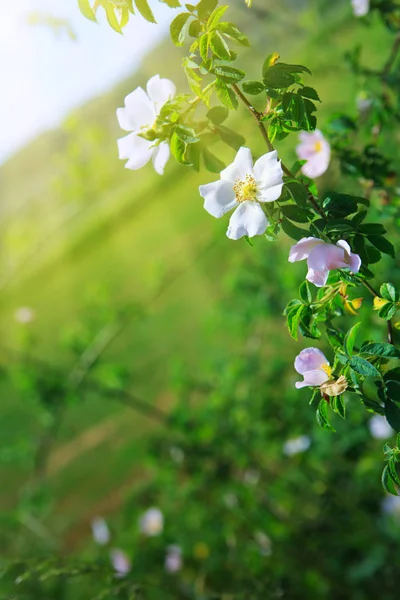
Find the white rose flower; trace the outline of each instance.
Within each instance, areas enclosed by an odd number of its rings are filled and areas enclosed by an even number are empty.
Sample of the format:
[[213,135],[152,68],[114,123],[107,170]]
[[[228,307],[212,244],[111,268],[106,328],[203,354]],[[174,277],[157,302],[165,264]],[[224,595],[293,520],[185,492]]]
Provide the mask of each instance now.
[[236,209],[230,219],[227,235],[230,239],[236,240],[244,236],[262,235],[268,227],[268,221],[261,206],[262,203],[275,201],[280,197],[283,185],[283,173],[281,163],[277,160],[277,151],[269,152],[258,159],[254,165],[250,149],[241,146],[233,163],[221,172],[219,181],[200,186],[199,191],[204,200],[204,207],[212,216],[219,218],[232,209]]
[[158,140],[151,141],[143,138],[140,134],[144,134],[153,128],[163,106],[176,95],[176,88],[174,82],[156,75],[147,82],[147,94],[140,86],[125,98],[125,108],[117,108],[117,117],[121,128],[132,133],[118,140],[119,159],[127,159],[126,168],[133,170],[140,169],[151,160],[157,173],[162,175],[170,155],[170,150],[168,142],[164,141],[158,144]]

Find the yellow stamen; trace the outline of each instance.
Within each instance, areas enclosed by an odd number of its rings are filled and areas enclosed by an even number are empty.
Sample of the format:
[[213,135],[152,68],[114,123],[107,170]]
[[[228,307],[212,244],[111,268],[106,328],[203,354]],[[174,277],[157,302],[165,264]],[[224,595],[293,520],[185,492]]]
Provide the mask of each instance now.
[[321,368],[328,376],[329,377],[331,377],[333,372],[332,369],[328,363],[326,363],[322,365]]
[[314,148],[315,152],[321,152],[322,150],[322,143],[321,141],[317,141],[316,143],[315,141]]
[[257,185],[254,177],[250,175],[246,175],[245,180],[237,180],[234,185],[234,190],[237,202],[251,201],[255,201],[257,194]]

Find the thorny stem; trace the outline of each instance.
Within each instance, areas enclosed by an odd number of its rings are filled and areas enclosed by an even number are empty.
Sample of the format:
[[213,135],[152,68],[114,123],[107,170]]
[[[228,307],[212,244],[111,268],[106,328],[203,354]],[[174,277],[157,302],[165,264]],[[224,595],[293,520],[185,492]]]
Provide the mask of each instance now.
[[[257,111],[254,108],[236,84],[232,84],[232,89],[253,116],[269,151],[273,151],[274,147],[270,140],[267,130],[264,125],[261,114]],[[313,195],[305,185],[308,193],[308,198],[314,209],[326,222],[327,220],[327,216],[323,210],[318,204]],[[285,174],[292,179],[297,180],[296,176],[290,171],[282,161],[282,168]]]

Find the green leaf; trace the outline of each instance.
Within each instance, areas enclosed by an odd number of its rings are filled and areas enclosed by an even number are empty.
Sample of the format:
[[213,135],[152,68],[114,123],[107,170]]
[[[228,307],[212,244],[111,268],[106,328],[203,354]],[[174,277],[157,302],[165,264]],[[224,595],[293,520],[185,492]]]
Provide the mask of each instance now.
[[223,60],[230,60],[231,56],[228,45],[227,44],[219,32],[215,31],[210,34],[209,39],[209,44],[210,48],[214,55]]
[[189,13],[181,13],[175,17],[170,26],[170,32],[173,43],[177,46],[182,46],[184,42],[184,29],[186,24],[188,20],[192,15]]
[[288,220],[285,218],[283,218],[282,223],[282,228],[285,233],[290,237],[297,241],[298,241],[304,237],[307,237],[307,231],[296,226]]
[[295,83],[295,77],[290,73],[281,70],[275,66],[268,69],[264,77],[264,83],[266,87],[276,89],[284,89],[289,87]]
[[216,27],[222,17],[228,8],[228,7],[229,6],[226,5],[222,6],[216,7],[214,11],[213,11],[208,19],[207,24],[207,30],[209,31]]
[[104,8],[106,13],[107,20],[110,26],[118,33],[122,34],[122,31],[117,17],[115,13],[115,8],[114,6],[110,4],[106,4]]
[[391,320],[397,311],[397,304],[389,301],[389,302],[379,309],[378,314],[379,317],[387,321]]
[[214,125],[218,125],[225,121],[228,117],[229,116],[229,112],[226,107],[216,106],[215,106],[208,111],[206,116]]
[[199,141],[199,139],[196,135],[195,131],[191,128],[181,124],[177,124],[174,129],[174,132],[178,137],[181,140],[186,144],[190,144],[195,143]]
[[249,47],[250,43],[246,35],[241,32],[236,26],[231,23],[227,22],[224,22],[217,24],[216,29],[222,32],[226,36],[230,38],[239,44]]
[[306,67],[302,65],[294,64],[290,64],[279,62],[274,65],[284,72],[295,73],[307,73],[312,76],[312,72]]
[[332,397],[331,402],[331,406],[334,412],[338,414],[344,419],[346,418],[345,409],[345,405],[344,401],[343,396],[339,395],[341,396]]
[[361,347],[361,354],[366,354],[377,357],[390,358],[400,358],[400,350],[391,344],[387,343],[369,343]]
[[395,249],[392,243],[384,237],[380,236],[369,235],[368,240],[379,250],[384,253],[389,255],[395,259]]
[[184,165],[188,165],[185,156],[186,148],[186,144],[178,137],[176,133],[174,133],[171,138],[170,145],[171,152],[175,158],[179,163]]
[[390,472],[387,464],[384,468],[382,475],[381,482],[383,487],[385,491],[395,496],[398,496],[398,492],[390,474]]
[[380,224],[368,223],[367,224],[363,224],[359,226],[359,231],[365,235],[369,236],[370,235],[383,235],[386,233],[386,229]]
[[200,21],[196,19],[195,19],[190,22],[188,30],[189,37],[190,36],[194,38],[198,38],[200,35],[202,30]]
[[381,285],[380,289],[380,293],[381,297],[393,302],[398,302],[399,300],[399,294],[396,290],[393,284],[388,282]]
[[296,181],[292,181],[285,184],[286,187],[290,194],[292,198],[296,203],[299,206],[303,208],[307,206],[308,202],[308,192],[305,186]]
[[265,86],[260,82],[251,80],[242,83],[242,88],[244,92],[250,95],[257,95],[265,91]]
[[335,430],[331,425],[328,419],[328,410],[329,406],[327,402],[322,399],[319,403],[317,408],[316,415],[317,421],[320,427],[325,430],[334,432]]
[[361,326],[361,322],[360,322],[358,323],[357,323],[349,330],[345,336],[344,341],[344,349],[348,356],[352,356],[353,352],[356,338],[358,330]]
[[200,19],[204,20],[209,17],[209,16],[216,7],[218,4],[218,0],[201,0],[196,6],[197,11]]
[[385,402],[385,415],[389,424],[396,432],[400,432],[400,408],[396,404],[396,403],[391,400],[387,398]]
[[303,301],[303,302],[307,304],[311,304],[312,302],[312,296],[309,283],[306,279],[300,286],[299,291],[300,297]]
[[222,125],[218,127],[218,131],[222,141],[234,149],[237,150],[245,144],[245,140],[242,135],[231,129]]
[[331,193],[328,197],[324,200],[323,205],[324,210],[334,217],[345,217],[354,213],[357,212],[358,208],[357,198],[346,194]]
[[298,207],[299,206],[290,205],[286,206],[283,206],[281,210],[285,217],[295,222],[303,223],[307,223],[310,219],[310,215],[309,211]]
[[226,165],[206,148],[202,148],[204,163],[207,169],[211,172],[216,173],[220,173],[224,169]]
[[228,109],[235,110],[238,108],[238,100],[235,94],[232,89],[221,80],[217,80],[215,87],[216,92],[217,96],[221,103],[225,105]]
[[156,21],[147,0],[135,0],[135,4],[137,8],[137,9],[144,19],[145,19],[149,22],[154,23],[156,23]]
[[199,42],[199,49],[200,55],[203,61],[206,62],[208,57],[209,39],[209,38],[208,34],[205,34],[200,37]]
[[219,79],[227,83],[236,83],[240,81],[244,78],[245,74],[244,72],[231,66],[219,65],[214,67],[213,72]]
[[287,324],[289,333],[294,340],[298,341],[298,330],[303,311],[305,306],[301,304],[291,309],[287,316]]
[[314,88],[306,86],[303,87],[298,89],[297,93],[303,97],[318,101],[321,101],[317,92]]
[[364,376],[380,377],[380,372],[369,362],[365,359],[358,356],[353,356],[350,361],[350,367],[357,373]]
[[178,0],[161,0],[161,2],[165,3],[168,7],[173,8],[177,8],[181,6],[180,1]]
[[78,5],[81,12],[86,18],[92,21],[96,22],[96,16],[90,5],[89,0],[78,0]]

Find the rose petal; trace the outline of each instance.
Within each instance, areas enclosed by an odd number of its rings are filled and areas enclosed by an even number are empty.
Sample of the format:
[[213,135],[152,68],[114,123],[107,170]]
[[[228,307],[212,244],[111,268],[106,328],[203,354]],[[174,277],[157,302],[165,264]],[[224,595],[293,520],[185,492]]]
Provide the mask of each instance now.
[[220,175],[221,179],[234,183],[238,179],[243,180],[247,174],[253,174],[253,162],[251,153],[250,149],[245,147],[241,147],[237,153],[233,163],[227,167],[222,171]]
[[268,221],[261,207],[257,202],[245,201],[239,205],[233,214],[230,219],[227,235],[230,239],[236,240],[245,235],[251,237],[263,234],[268,226]]
[[199,187],[200,194],[204,199],[204,207],[208,213],[217,218],[222,217],[225,213],[238,205],[231,182],[219,180],[219,181],[210,183]]
[[163,142],[155,147],[153,151],[152,160],[153,166],[155,170],[159,175],[163,175],[165,167],[169,159],[170,155],[170,148],[168,142]]
[[309,255],[311,251],[316,245],[325,243],[323,241],[317,238],[311,237],[306,237],[308,238],[303,238],[296,244],[291,247],[289,257],[289,262],[293,262],[300,261],[306,259]]
[[164,104],[176,96],[176,87],[174,83],[168,79],[164,78],[160,78],[160,75],[155,75],[148,81],[147,86],[147,92],[150,99],[154,104],[156,108],[156,112],[158,113]]
[[294,365],[295,368],[298,373],[303,375],[307,372],[312,371],[316,369],[320,369],[321,366],[329,363],[322,351],[317,348],[313,347],[309,347],[301,351],[299,355],[296,357]]

